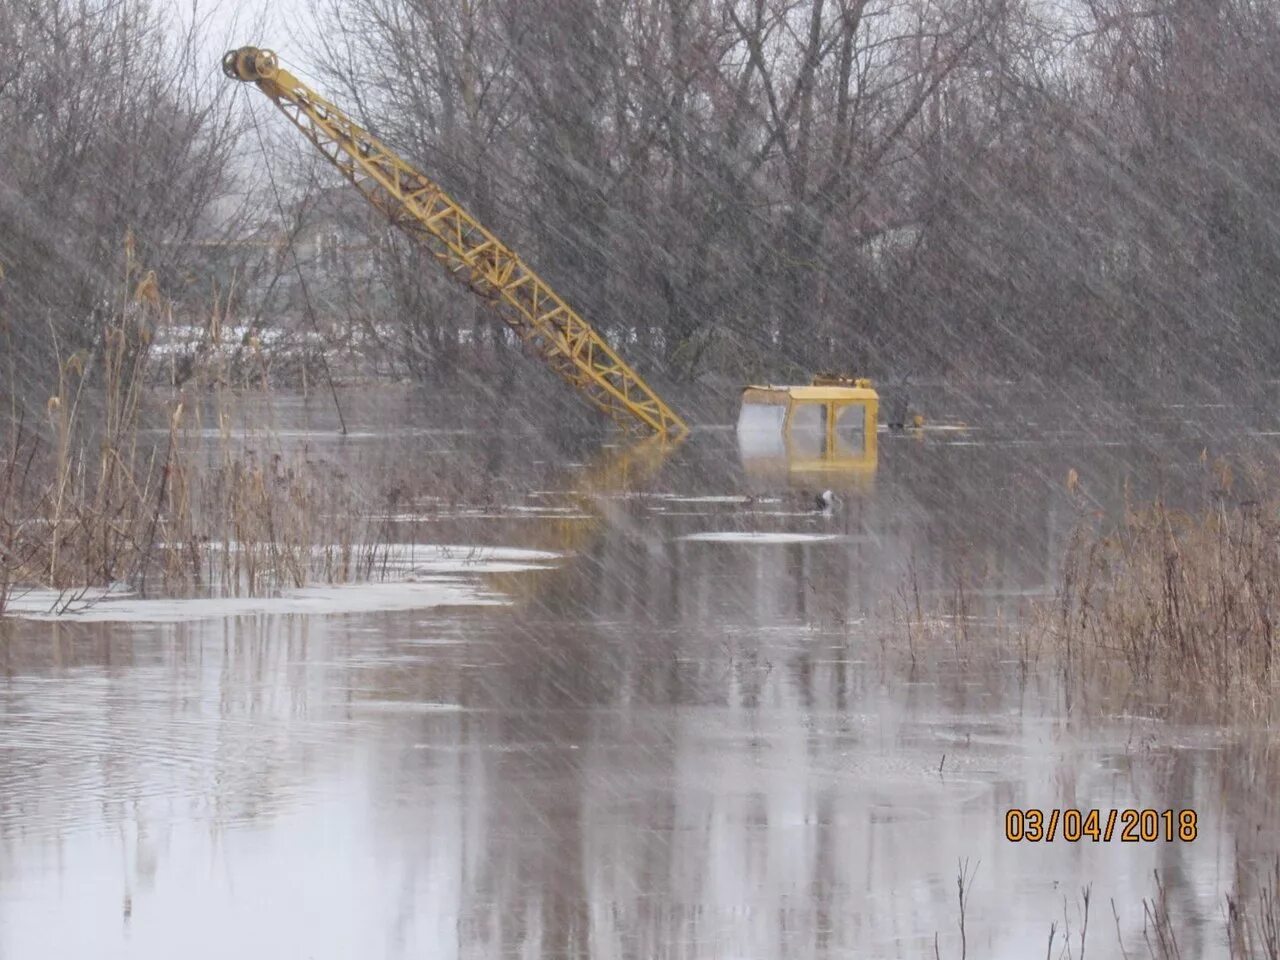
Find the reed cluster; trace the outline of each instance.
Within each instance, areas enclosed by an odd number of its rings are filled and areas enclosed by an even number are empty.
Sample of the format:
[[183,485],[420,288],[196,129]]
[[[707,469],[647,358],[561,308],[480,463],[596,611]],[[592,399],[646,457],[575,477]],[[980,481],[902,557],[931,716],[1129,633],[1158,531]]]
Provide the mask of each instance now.
[[[251,594],[315,580],[349,580],[370,574],[381,530],[361,491],[337,465],[282,446],[269,430],[247,423],[237,411],[237,392],[228,388],[227,351],[218,348],[228,325],[225,302],[212,304],[193,363],[183,368],[183,388],[156,388],[166,380],[163,360],[152,348],[152,336],[158,325],[171,321],[170,309],[157,292],[154,277],[130,265],[126,270],[128,295],[110,315],[95,349],[60,358],[55,390],[44,405],[46,423],[38,423],[11,396],[0,436],[0,611],[16,586],[37,585],[62,590],[122,583],[143,591],[157,587],[172,593],[210,590]],[[261,390],[268,390],[264,365]]]
[[1067,550],[1054,602],[1040,606],[1037,626],[1046,633],[1068,679],[1121,671],[1125,679],[1174,691],[1191,689],[1230,698],[1235,705],[1267,709],[1277,689],[1280,616],[1280,503],[1266,500],[1232,500],[1224,490],[1216,490],[1199,509],[1175,509],[1161,501],[1126,509],[1120,521],[1107,529],[1078,528]]

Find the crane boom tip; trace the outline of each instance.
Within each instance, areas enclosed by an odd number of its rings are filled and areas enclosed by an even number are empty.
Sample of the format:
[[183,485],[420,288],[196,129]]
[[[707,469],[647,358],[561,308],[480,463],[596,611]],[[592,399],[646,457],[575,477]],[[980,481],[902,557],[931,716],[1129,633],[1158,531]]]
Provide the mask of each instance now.
[[273,79],[278,71],[278,57],[273,51],[251,46],[245,46],[228,51],[222,59],[223,72],[230,78],[246,82],[253,82]]

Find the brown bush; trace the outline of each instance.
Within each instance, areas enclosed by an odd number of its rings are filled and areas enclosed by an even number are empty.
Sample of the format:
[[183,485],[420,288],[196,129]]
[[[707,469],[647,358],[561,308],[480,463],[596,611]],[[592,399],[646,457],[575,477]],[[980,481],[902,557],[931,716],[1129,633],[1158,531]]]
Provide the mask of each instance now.
[[1078,529],[1070,544],[1055,604],[1041,607],[1038,627],[1049,632],[1068,679],[1095,677],[1103,672],[1145,685],[1160,684],[1171,691],[1192,688],[1230,698],[1234,705],[1266,709],[1277,687],[1276,631],[1280,618],[1280,503],[1252,500],[1231,503],[1220,489],[1201,509],[1177,510],[1160,501],[1128,510],[1114,528],[1103,530]]

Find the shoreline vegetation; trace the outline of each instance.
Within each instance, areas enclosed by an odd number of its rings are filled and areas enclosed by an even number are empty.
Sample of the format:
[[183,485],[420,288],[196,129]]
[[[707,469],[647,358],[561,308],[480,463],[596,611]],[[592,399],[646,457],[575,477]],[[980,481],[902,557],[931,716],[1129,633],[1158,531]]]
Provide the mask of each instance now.
[[[211,589],[252,597],[277,587],[356,580],[370,575],[383,525],[368,497],[336,464],[281,448],[268,430],[245,422],[220,344],[229,318],[213,303],[204,329],[204,362],[193,365],[183,386],[157,405],[150,391],[162,360],[152,348],[155,332],[173,318],[152,274],[136,264],[127,241],[123,294],[103,329],[98,350],[59,356],[56,387],[45,403],[46,424],[31,423],[14,397],[10,397],[0,451],[0,615],[13,588],[25,584],[60,590],[128,584],[143,594],[157,586],[171,596]],[[17,383],[15,351],[9,349],[9,381]],[[265,367],[259,384],[270,395]],[[245,344],[257,356],[256,343]]]
[[1260,714],[1270,710],[1278,686],[1280,611],[1280,504],[1273,499],[1232,499],[1230,468],[1220,464],[1214,471],[1219,481],[1193,509],[1177,509],[1162,501],[1128,507],[1114,525],[1078,529],[1067,549],[1054,603],[1040,606],[1035,628],[1047,632],[1065,677],[1086,680],[1117,668],[1134,684],[1232,701],[1237,709]]
[[1239,468],[1240,477],[1227,462],[1209,463],[1207,455],[1201,457],[1204,481],[1189,501],[1175,505],[1162,497],[1140,503],[1127,499],[1117,515],[1098,512],[1080,495],[1073,470],[1067,485],[1078,516],[1047,590],[1009,610],[983,600],[983,572],[957,568],[947,589],[925,596],[912,560],[889,602],[892,633],[912,665],[944,649],[964,660],[984,652],[1018,665],[1023,675],[1051,670],[1060,678],[1068,707],[1095,699],[1114,707],[1129,701],[1182,713],[1187,708],[1260,721],[1274,716],[1280,685],[1280,499],[1269,492],[1268,472],[1258,463]]

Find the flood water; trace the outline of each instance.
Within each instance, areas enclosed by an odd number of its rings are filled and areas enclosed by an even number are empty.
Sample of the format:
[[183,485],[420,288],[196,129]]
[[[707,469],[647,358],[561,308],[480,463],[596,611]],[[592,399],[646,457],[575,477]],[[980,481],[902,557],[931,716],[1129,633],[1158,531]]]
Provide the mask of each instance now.
[[[1195,486],[1203,450],[1272,456],[1277,441],[1225,410],[1155,406],[1129,421],[1064,422],[975,405],[963,412],[972,429],[930,432],[923,440],[883,437],[875,478],[850,485],[829,517],[809,510],[812,490],[744,469],[731,427],[705,427],[654,473],[631,467],[624,485],[586,451],[566,453],[542,436],[493,424],[432,426],[407,398],[397,428],[351,410],[352,437],[336,438],[322,399],[282,407],[292,440],[368,476],[405,476],[404,510],[390,521],[402,542],[533,550],[555,556],[537,564],[453,571],[469,589],[425,608],[243,615],[178,622],[0,622],[0,957],[390,957],[636,960],[935,956],[1043,957],[1051,930],[1079,956],[1084,887],[1090,889],[1088,956],[1144,955],[1144,905],[1160,872],[1184,957],[1225,956],[1224,895],[1280,847],[1268,764],[1243,777],[1237,735],[1193,722],[1163,723],[1136,705],[1108,712],[1069,711],[1056,677],[1042,661],[1022,662],[1007,642],[1031,599],[1048,591],[1080,511],[1115,511],[1128,493]],[[1004,837],[1007,810],[1034,807],[1194,809],[1199,819],[1195,842],[1012,843]],[[936,621],[911,662],[896,612],[916,587]],[[969,874],[963,948],[956,882]]]

